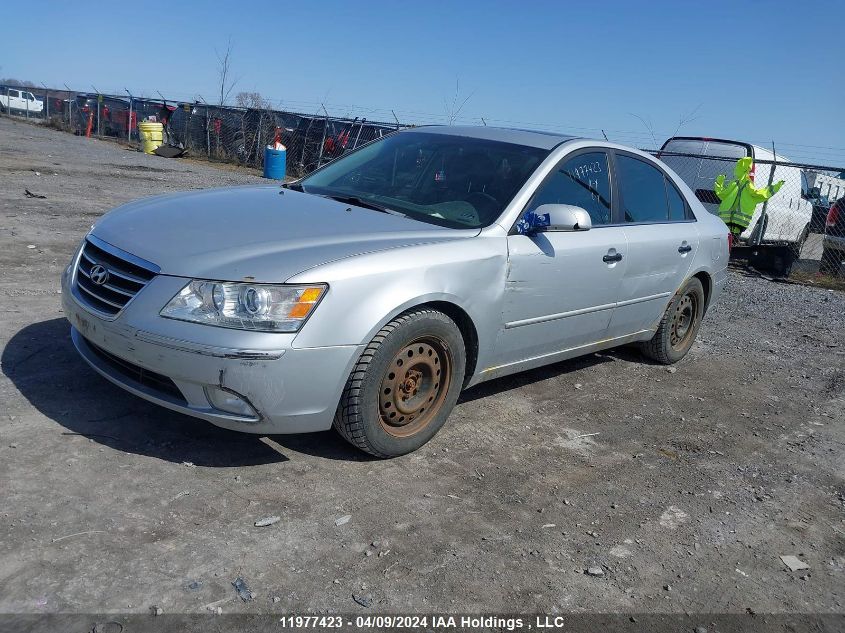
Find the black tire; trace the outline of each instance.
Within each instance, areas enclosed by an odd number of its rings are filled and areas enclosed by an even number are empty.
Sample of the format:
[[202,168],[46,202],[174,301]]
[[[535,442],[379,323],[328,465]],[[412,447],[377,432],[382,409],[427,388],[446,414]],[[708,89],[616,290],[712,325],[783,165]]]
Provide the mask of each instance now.
[[704,314],[705,296],[703,287],[699,279],[693,277],[686,282],[671,300],[652,339],[641,344],[641,350],[644,355],[661,364],[672,364],[678,362],[687,354],[695,339]]
[[[430,440],[444,424],[458,399],[464,379],[466,356],[463,338],[457,325],[446,315],[433,309],[417,308],[403,313],[384,326],[365,349],[351,373],[340,400],[333,424],[343,438],[361,450],[380,458],[394,457],[414,451]],[[439,383],[444,374],[448,378]]]
[[840,274],[841,270],[841,264],[843,257],[842,252],[828,248],[824,248],[821,259],[819,271],[823,274],[826,274],[835,276]]

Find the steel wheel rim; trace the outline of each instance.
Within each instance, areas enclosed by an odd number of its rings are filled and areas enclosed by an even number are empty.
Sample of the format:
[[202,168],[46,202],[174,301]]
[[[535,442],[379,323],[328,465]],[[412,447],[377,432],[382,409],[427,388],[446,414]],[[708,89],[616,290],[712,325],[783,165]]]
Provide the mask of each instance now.
[[379,394],[379,411],[381,427],[389,434],[396,437],[409,437],[421,431],[435,418],[445,399],[450,381],[452,368],[452,358],[448,347],[440,338],[424,337],[404,345],[392,359],[382,378]]
[[694,331],[694,327],[697,316],[697,296],[693,293],[686,293],[681,298],[676,307],[672,317],[670,336],[670,344],[676,350],[684,348],[688,343]]

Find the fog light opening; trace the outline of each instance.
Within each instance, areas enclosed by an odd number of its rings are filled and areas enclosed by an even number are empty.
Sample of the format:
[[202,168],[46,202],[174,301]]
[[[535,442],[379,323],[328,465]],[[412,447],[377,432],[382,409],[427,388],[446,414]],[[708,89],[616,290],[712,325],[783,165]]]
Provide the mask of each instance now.
[[231,391],[226,390],[211,386],[205,386],[204,391],[209,403],[213,408],[232,414],[244,417],[248,417],[254,419],[258,417],[257,413],[246,399]]

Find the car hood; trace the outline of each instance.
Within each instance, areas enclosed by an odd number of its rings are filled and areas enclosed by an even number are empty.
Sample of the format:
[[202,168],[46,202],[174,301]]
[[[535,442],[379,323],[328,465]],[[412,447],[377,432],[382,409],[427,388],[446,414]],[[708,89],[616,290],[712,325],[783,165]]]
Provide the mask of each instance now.
[[148,198],[119,207],[98,220],[92,231],[95,236],[116,247],[159,266],[162,274],[230,281],[282,282],[297,274],[319,265],[360,254],[406,246],[468,238],[478,234],[478,230],[455,230],[337,202],[326,198],[271,186],[260,185],[207,190]]

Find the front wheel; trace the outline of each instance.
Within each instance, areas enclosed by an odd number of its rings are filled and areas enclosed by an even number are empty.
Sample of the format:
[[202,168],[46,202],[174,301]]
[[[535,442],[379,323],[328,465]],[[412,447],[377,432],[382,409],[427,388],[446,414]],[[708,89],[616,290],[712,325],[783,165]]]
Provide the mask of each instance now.
[[675,295],[666,310],[652,339],[642,344],[641,349],[644,355],[662,364],[672,364],[678,362],[687,354],[695,339],[703,317],[705,297],[703,287],[699,279],[693,277],[687,281]]
[[420,308],[403,313],[384,326],[365,349],[347,381],[334,420],[334,426],[342,437],[361,450],[382,458],[393,457],[412,452],[430,440],[443,425],[454,407],[463,384],[466,360],[464,342],[459,328],[447,315],[432,309]]

